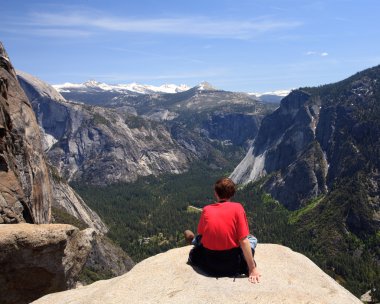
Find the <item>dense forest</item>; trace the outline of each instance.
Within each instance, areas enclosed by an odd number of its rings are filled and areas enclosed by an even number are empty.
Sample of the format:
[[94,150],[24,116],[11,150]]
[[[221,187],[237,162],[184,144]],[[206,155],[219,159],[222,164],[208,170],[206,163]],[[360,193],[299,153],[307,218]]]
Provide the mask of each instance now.
[[194,165],[187,173],[179,175],[169,175],[157,177],[150,176],[140,178],[137,182],[126,184],[116,184],[104,187],[74,184],[73,186],[88,204],[92,208],[98,213],[110,228],[109,237],[118,243],[132,258],[136,262],[158,253],[184,244],[182,234],[185,229],[196,229],[199,214],[188,206],[195,206],[200,207],[213,202],[213,183],[220,176],[226,173],[219,170],[212,170],[206,165],[199,163]]
[[[228,175],[227,172],[211,168],[204,163],[194,164],[188,172],[180,175],[166,175],[159,178],[151,176],[141,178],[133,184],[117,184],[104,187],[98,187],[80,184],[73,185],[91,208],[98,212],[110,228],[109,237],[116,242],[137,262],[150,256],[184,244],[183,231],[189,229],[195,231],[200,215],[196,207],[200,208],[214,201],[213,192],[213,184],[219,177]],[[275,243],[282,244],[306,255],[336,280],[358,296],[370,289],[374,289],[380,276],[379,264],[374,263],[374,256],[379,256],[380,235],[378,234],[364,241],[351,233],[344,239],[334,239],[333,233],[338,225],[331,216],[336,213],[330,209],[340,207],[329,204],[331,196],[323,196],[316,198],[302,209],[290,212],[261,189],[263,180],[240,188],[235,197],[235,201],[241,202],[245,207],[251,230],[262,243]],[[350,193],[333,193],[333,199],[340,195],[344,195],[343,199],[346,203]],[[356,250],[360,250],[360,254],[350,254]],[[351,200],[356,199],[351,194]]]

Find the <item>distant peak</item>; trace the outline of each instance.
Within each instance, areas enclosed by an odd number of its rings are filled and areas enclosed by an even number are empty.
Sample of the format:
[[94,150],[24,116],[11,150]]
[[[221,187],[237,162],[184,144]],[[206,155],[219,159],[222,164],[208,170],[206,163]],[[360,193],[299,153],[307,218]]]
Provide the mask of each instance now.
[[216,90],[216,88],[215,88],[209,83],[205,81],[203,82],[202,82],[198,85],[196,86],[197,90],[202,91],[209,91]]
[[88,86],[99,86],[101,83],[95,80],[89,80],[85,82],[84,81],[83,85]]

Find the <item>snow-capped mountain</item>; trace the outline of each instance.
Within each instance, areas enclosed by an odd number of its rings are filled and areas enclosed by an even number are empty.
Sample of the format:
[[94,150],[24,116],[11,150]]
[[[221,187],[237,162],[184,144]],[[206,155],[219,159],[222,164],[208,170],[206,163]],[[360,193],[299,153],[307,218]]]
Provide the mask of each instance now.
[[[185,92],[191,89],[198,92],[207,91],[214,91],[218,90],[209,83],[205,81],[193,87],[183,84],[179,85],[171,84],[164,84],[160,86],[141,84],[135,82],[127,84],[109,84],[92,80],[82,83],[72,83],[68,82],[61,84],[56,84],[52,85],[58,92],[63,94],[91,93],[118,94],[137,96],[136,95],[163,94],[172,94]],[[283,97],[287,96],[292,90],[276,90],[276,91],[260,93],[254,92],[244,93],[259,101],[270,103],[279,103]]]
[[276,90],[276,91],[260,93],[255,92],[249,93],[248,94],[254,97],[258,100],[263,102],[274,103],[280,103],[281,99],[288,95],[291,91],[292,90]]
[[115,85],[98,82],[94,80],[91,80],[86,82],[78,84],[79,83],[71,83],[57,84],[52,86],[59,92],[66,93],[74,91],[89,91],[87,90],[96,91],[104,91],[124,93],[152,94],[153,93],[177,93],[186,91],[191,88],[186,85],[164,84],[160,86],[147,85],[135,83],[123,84],[115,84]]
[[[191,160],[201,157],[203,146],[208,147],[207,142],[199,143],[200,148],[193,151],[186,148],[187,141],[179,143],[170,132],[170,128],[163,123],[153,122],[130,113],[125,107],[118,109],[86,105],[68,102],[49,85],[31,75],[24,73],[18,77],[20,83],[31,103],[44,137],[47,142],[45,146],[47,155],[51,163],[67,181],[79,180],[99,184],[118,182],[129,182],[135,180],[140,176],[155,175],[166,173],[180,173],[185,171],[189,166]],[[97,83],[92,82],[87,84],[89,86],[93,85],[97,87]]]
[[199,91],[213,91],[217,89],[214,87],[209,83],[205,81],[203,82],[202,82],[198,85],[193,88],[197,89]]

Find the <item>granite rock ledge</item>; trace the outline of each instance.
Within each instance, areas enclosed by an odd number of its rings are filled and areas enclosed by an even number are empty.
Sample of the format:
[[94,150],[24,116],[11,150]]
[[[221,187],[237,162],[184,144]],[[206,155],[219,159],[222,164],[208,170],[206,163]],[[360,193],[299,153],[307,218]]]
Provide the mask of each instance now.
[[138,264],[128,273],[119,277],[104,281],[99,281],[85,287],[45,296],[32,303],[37,304],[53,303],[58,304],[74,303],[78,304],[93,303],[111,304],[122,303],[207,303],[282,303],[331,303],[340,304],[358,303],[362,302],[327,275],[310,260],[301,254],[297,253],[286,247],[272,244],[260,244],[257,249],[256,258],[262,273],[261,283],[257,284],[250,284],[246,277],[236,278],[217,278],[208,277],[198,273],[186,263],[191,246],[174,249],[147,259]]

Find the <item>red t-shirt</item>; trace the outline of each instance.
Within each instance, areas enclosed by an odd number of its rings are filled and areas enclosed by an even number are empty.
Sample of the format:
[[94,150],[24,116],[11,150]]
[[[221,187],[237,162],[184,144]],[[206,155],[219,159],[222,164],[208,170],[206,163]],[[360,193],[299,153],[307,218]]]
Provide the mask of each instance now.
[[244,209],[240,203],[228,202],[221,203],[215,203],[204,207],[202,213],[198,227],[198,234],[202,235],[201,241],[204,247],[211,250],[226,250],[239,247],[239,241],[249,235],[249,229]]

